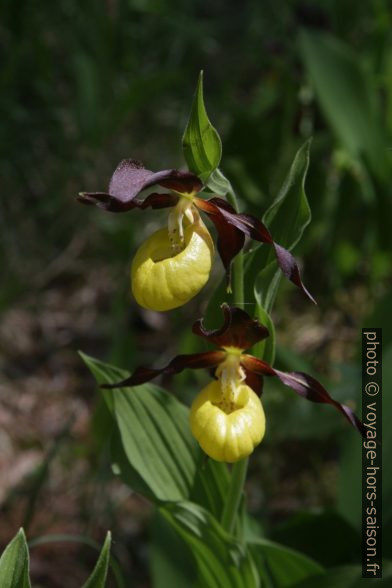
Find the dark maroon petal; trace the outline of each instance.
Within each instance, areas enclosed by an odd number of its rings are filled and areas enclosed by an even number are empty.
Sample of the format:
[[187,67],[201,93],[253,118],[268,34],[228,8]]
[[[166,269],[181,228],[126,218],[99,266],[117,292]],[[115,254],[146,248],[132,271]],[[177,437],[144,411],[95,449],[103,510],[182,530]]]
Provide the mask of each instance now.
[[149,194],[144,200],[135,198],[135,199],[128,202],[122,202],[109,194],[105,193],[80,193],[77,198],[79,202],[86,204],[95,205],[108,211],[113,212],[125,212],[131,209],[136,208],[145,209],[149,207],[156,209],[160,209],[174,206],[178,203],[179,196],[170,193],[166,194],[157,193]]
[[170,189],[187,193],[200,191],[202,187],[202,183],[197,176],[189,172],[182,172],[178,170],[171,169],[158,172],[154,172],[145,169],[141,163],[131,159],[126,160],[122,160],[115,171],[110,181],[109,188],[109,194],[114,197],[123,202],[127,202],[134,199],[140,192],[154,185],[158,184]]
[[[239,252],[243,248],[245,240],[245,234],[233,225],[229,224],[221,213],[219,208],[215,204],[211,204],[211,200],[206,201],[200,198],[195,198],[194,202],[197,207],[207,213],[214,224],[218,232],[217,248],[228,275],[228,282],[230,286],[230,273],[231,263],[233,259]],[[227,203],[225,204],[235,213],[234,209]]]
[[315,304],[317,303],[306,287],[304,285],[301,278],[299,269],[294,257],[290,252],[281,246],[274,242],[274,247],[279,266],[286,278],[287,278],[293,283]]
[[261,375],[272,376],[276,375],[274,368],[264,361],[253,356],[246,354],[242,354],[241,359],[241,365],[246,369],[244,370],[252,372],[255,374]]
[[251,238],[264,243],[273,243],[272,235],[261,221],[255,217],[242,213],[237,213],[233,207],[226,201],[221,198],[215,197],[209,200],[208,202],[217,208],[228,223],[236,227]]
[[263,391],[263,377],[248,370],[244,369],[246,378],[245,379],[244,383],[250,387],[258,396],[261,396]]
[[[302,290],[307,297],[315,303],[314,299],[305,287],[302,282],[299,269],[295,259],[290,252],[281,246],[274,242],[272,236],[266,226],[258,219],[250,215],[237,213],[231,205],[221,198],[215,197],[206,201],[199,198],[195,200],[196,205],[207,213],[215,224],[220,235],[224,235],[224,225],[227,224],[253,239],[260,242],[273,245],[278,263],[284,275],[293,283]],[[235,253],[230,258],[230,252],[224,264],[227,269],[234,256],[239,250],[234,249]],[[217,218],[221,227],[217,226]]]
[[363,424],[349,407],[340,403],[331,397],[324,387],[314,378],[307,374],[302,372],[283,372],[275,369],[265,362],[249,355],[242,355],[241,364],[245,369],[257,374],[269,376],[276,376],[280,379],[282,383],[291,388],[301,396],[313,402],[330,404],[340,411],[350,423],[353,426],[366,438],[366,429]]
[[116,212],[123,212],[135,207],[142,207],[140,202],[135,201],[136,196],[145,189],[155,185],[160,185],[166,188],[182,193],[186,193],[199,192],[203,186],[199,178],[193,173],[186,171],[184,172],[172,169],[155,172],[145,169],[141,163],[135,160],[129,159],[121,161],[112,176],[107,193],[103,192],[90,193],[88,192],[81,192],[78,197],[79,201],[86,204],[94,204],[109,211]]
[[77,195],[77,199],[80,203],[90,205],[94,205],[107,211],[112,212],[125,212],[130,210],[136,207],[137,205],[136,201],[123,202],[119,200],[107,193],[99,192],[82,192]]
[[179,196],[172,194],[166,194],[154,193],[148,195],[144,200],[138,201],[140,200],[134,201],[139,208],[144,209],[150,207],[154,209],[159,209],[163,208],[172,207],[176,205],[179,199]]
[[260,324],[258,320],[252,318],[244,311],[236,307],[231,307],[225,303],[221,305],[224,315],[224,322],[221,328],[214,330],[209,330],[204,327],[202,318],[195,322],[192,329],[194,333],[206,339],[211,343],[219,347],[233,347],[242,350],[248,349],[258,342],[269,336],[269,332],[267,328]]
[[226,355],[224,351],[210,351],[193,354],[176,356],[168,365],[160,369],[144,367],[138,367],[131,376],[115,384],[105,384],[100,387],[105,388],[119,388],[138,385],[144,383],[153,379],[161,374],[174,374],[179,373],[186,368],[196,369],[203,368],[210,368],[216,366],[225,359]]
[[185,193],[189,194],[193,193],[197,193],[201,191],[203,187],[203,184],[200,179],[196,175],[191,172],[187,171],[172,170],[168,170],[168,172],[157,172],[162,174],[166,173],[168,177],[160,179],[157,183],[162,186],[180,193]]

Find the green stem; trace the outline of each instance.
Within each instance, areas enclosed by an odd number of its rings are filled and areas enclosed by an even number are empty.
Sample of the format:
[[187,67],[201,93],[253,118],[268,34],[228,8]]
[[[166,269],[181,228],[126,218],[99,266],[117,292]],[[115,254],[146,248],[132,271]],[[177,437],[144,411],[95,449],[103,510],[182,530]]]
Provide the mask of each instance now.
[[[238,307],[243,309],[244,305],[244,273],[243,254],[241,250],[236,256],[233,261],[232,271],[233,293],[233,299],[234,305]],[[232,205],[236,212],[239,212],[237,199],[235,194],[230,184],[230,189],[227,194],[227,198],[228,202]]]
[[[233,533],[240,501],[242,496],[247,472],[248,462],[248,457],[235,463],[232,467],[230,484],[227,497],[224,506],[221,519],[222,526],[228,533]],[[242,251],[238,253],[233,262],[233,296],[235,307],[244,308],[244,282],[243,255]],[[227,195],[227,199],[237,212],[238,210],[238,203],[234,191],[230,191]]]
[[233,281],[233,300],[234,306],[244,309],[244,275],[243,258],[243,254],[241,250],[234,259],[233,264],[233,270],[232,268],[233,275],[232,277]]
[[232,534],[234,529],[238,509],[243,492],[247,472],[248,462],[248,458],[246,458],[233,464],[229,489],[226,501],[223,510],[221,520],[222,527],[229,533]]

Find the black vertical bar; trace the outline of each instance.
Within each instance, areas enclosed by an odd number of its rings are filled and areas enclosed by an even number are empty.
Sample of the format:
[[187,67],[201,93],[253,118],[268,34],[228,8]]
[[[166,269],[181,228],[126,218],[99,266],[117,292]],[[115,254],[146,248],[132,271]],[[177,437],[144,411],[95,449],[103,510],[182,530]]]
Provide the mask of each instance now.
[[382,578],[382,434],[382,328],[363,328],[362,333],[362,419],[366,427],[367,438],[363,440],[362,451],[362,578]]

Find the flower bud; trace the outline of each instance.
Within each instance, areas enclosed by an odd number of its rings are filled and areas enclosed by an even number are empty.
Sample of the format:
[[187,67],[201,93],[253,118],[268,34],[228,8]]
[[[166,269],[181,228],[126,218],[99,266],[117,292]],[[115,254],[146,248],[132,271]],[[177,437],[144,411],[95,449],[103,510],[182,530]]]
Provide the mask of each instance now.
[[190,409],[190,423],[192,433],[206,454],[217,461],[234,462],[247,457],[261,441],[265,432],[265,415],[260,399],[250,387],[240,382],[235,390],[235,394],[230,398],[224,393],[220,380],[209,383],[196,397]]
[[132,262],[131,275],[132,292],[138,304],[145,308],[158,311],[166,311],[181,306],[186,303],[198,293],[208,280],[213,260],[214,246],[210,234],[204,225],[198,223],[189,225],[184,229],[184,248],[178,252],[174,251],[167,229],[162,229],[156,232],[145,241],[138,250]]

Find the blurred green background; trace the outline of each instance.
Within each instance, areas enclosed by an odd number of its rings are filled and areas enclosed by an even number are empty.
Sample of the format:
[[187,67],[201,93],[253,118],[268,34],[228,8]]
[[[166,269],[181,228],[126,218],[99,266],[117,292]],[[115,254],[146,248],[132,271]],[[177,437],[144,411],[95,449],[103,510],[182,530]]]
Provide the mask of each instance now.
[[[0,46],[2,65],[0,74],[1,140],[1,237],[0,342],[2,375],[0,385],[1,418],[0,500],[3,517],[0,540],[5,544],[22,523],[30,536],[64,532],[101,538],[108,527],[117,538],[116,555],[135,586],[149,586],[149,506],[111,476],[98,395],[75,350],[79,349],[128,368],[150,360],[159,365],[178,352],[190,352],[199,348],[188,327],[201,315],[223,271],[218,265],[211,284],[187,307],[162,315],[139,309],[129,296],[129,263],[139,243],[165,220],[165,211],[113,215],[77,204],[74,197],[81,190],[104,190],[116,163],[127,156],[142,160],[150,170],[182,166],[181,141],[199,71],[204,70],[206,107],[223,140],[222,169],[235,186],[243,209],[260,217],[277,193],[298,147],[312,135],[311,163],[305,188],[314,217],[295,253],[304,267],[305,283],[319,302],[314,309],[289,284],[282,287],[274,315],[278,341],[277,366],[319,373],[339,400],[358,403],[360,326],[383,326],[385,350],[391,344],[392,132],[392,16],[388,0],[354,4],[348,0],[261,2],[248,0],[207,3],[195,0],[107,0],[103,2],[63,0],[53,3],[4,0],[1,5]],[[271,385],[264,394],[270,433],[252,460],[248,488],[250,509],[271,536],[294,546],[297,513],[338,507],[347,514],[350,483],[338,474],[342,446],[345,460],[353,442],[347,428],[329,408],[308,405]],[[32,550],[32,572],[38,586],[59,587],[56,570],[71,572],[68,588],[80,585],[96,555],[77,547],[49,544]],[[188,401],[208,377],[198,373],[163,382]],[[343,557],[343,562],[360,561],[356,550]],[[345,516],[355,530],[357,511]],[[315,557],[310,544],[302,548]]]

